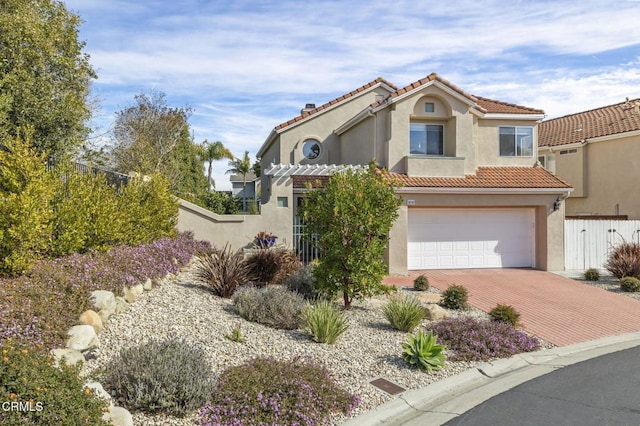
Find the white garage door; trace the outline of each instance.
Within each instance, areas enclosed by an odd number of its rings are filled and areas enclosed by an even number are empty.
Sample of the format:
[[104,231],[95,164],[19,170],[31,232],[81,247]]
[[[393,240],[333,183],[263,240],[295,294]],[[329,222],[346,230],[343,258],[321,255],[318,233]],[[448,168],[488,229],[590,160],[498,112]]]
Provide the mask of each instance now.
[[532,267],[534,262],[534,210],[529,208],[489,209],[428,209],[410,208],[408,214],[408,270],[513,267]]

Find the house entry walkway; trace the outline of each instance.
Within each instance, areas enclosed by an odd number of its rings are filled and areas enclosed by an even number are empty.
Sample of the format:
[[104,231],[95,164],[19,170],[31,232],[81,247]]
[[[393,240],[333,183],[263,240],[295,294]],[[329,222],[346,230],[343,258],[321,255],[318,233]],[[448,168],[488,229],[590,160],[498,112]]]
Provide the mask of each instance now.
[[443,270],[411,271],[408,277],[389,276],[384,278],[384,283],[401,287],[412,287],[414,278],[421,274],[427,275],[430,285],[440,290],[444,290],[451,284],[463,285],[469,292],[469,304],[488,312],[499,303],[514,306],[521,316],[520,320],[523,329],[558,346],[562,346],[625,333],[640,331],[640,301],[548,272],[528,269],[466,269],[464,270]]

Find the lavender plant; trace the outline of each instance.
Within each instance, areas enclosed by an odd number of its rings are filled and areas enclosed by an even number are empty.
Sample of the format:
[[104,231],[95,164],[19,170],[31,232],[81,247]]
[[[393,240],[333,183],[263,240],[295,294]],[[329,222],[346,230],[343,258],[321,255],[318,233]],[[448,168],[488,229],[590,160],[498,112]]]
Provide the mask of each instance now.
[[534,351],[539,348],[539,343],[536,338],[516,329],[508,323],[495,321],[479,320],[468,317],[458,317],[445,319],[435,323],[429,327],[432,332],[438,335],[440,341],[447,346],[448,350],[452,352],[449,358],[455,361],[461,361],[488,360],[492,358],[508,357],[517,353]]
[[327,369],[316,363],[299,359],[288,361],[276,360],[272,358],[255,358],[239,366],[229,368],[220,375],[217,388],[211,401],[200,410],[200,425],[209,426],[225,424],[238,426],[282,424],[308,426],[323,424],[330,414],[336,412],[349,413],[358,405],[360,400],[358,396],[350,394],[338,386]]

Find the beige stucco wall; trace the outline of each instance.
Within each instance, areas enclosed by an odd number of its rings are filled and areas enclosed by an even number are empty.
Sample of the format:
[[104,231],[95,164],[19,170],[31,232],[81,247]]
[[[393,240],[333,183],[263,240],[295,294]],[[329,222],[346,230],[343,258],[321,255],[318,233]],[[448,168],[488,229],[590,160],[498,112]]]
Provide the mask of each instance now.
[[[387,149],[387,166],[390,171],[400,173],[406,173],[406,162],[405,157],[409,155],[409,135],[411,122],[431,122],[444,125],[445,141],[445,155],[464,158],[464,173],[473,173],[475,169],[475,150],[473,140],[473,116],[468,112],[469,106],[440,89],[434,85],[426,87],[414,95],[394,103],[387,113],[389,118],[382,120],[388,127],[379,134],[389,137],[385,142]],[[437,100],[435,113],[426,113],[422,112],[425,100]],[[430,170],[425,168],[420,171],[423,176],[437,176],[442,169],[438,168]]]
[[[573,186],[574,190],[571,194],[571,198],[588,197],[587,173],[589,170],[589,166],[587,163],[587,147],[575,147],[570,149],[576,149],[576,153],[569,153],[561,155],[560,151],[570,150],[560,147],[554,151],[555,165],[555,173]],[[541,154],[550,152],[546,149],[540,151]]]
[[[340,137],[334,133],[335,130],[376,101],[376,96],[385,96],[390,93],[382,87],[378,88],[351,98],[338,107],[321,112],[302,123],[282,132],[279,136],[280,145],[279,147],[282,163],[307,164],[339,164],[344,163],[341,157]],[[320,140],[322,148],[321,157],[316,161],[305,160],[302,154],[302,142],[310,138]]]
[[[290,178],[287,182],[279,182],[279,185],[271,186],[272,190],[270,194],[274,202],[263,205],[259,215],[219,215],[180,199],[180,204],[177,229],[181,231],[192,231],[196,239],[209,241],[219,247],[229,244],[234,250],[249,246],[253,243],[255,235],[261,231],[270,232],[278,236],[277,243],[291,247],[293,239],[293,197]],[[286,197],[288,207],[278,207],[277,197]]]
[[374,157],[377,161],[376,138],[375,139],[376,128],[376,117],[368,117],[358,125],[353,127],[341,135],[340,147],[341,159],[344,164],[361,165],[367,165]]
[[[637,187],[640,177],[640,136],[635,136],[600,142],[590,142],[585,147],[577,149],[584,152],[584,178],[583,197],[579,198],[572,193],[566,202],[567,215],[589,214],[594,215],[628,215],[628,219],[640,219],[640,198]],[[577,154],[559,156],[556,151],[556,173],[578,189],[578,184],[572,180],[576,174],[580,175],[579,167],[568,161]]]
[[[537,160],[537,122],[533,120],[507,120],[485,119],[477,119],[477,125],[475,128],[475,134],[477,157],[477,166],[532,166]],[[533,151],[533,155],[525,157],[504,156],[500,156],[499,152],[499,129],[502,125],[511,127],[515,126],[532,127],[534,132]]]
[[[395,275],[404,275],[408,274],[407,265],[407,253],[408,209],[422,207],[460,208],[481,207],[493,208],[500,207],[534,207],[536,221],[535,238],[535,268],[545,270],[564,270],[564,214],[562,206],[558,211],[553,211],[553,206],[558,194],[438,194],[404,194],[403,196],[403,204],[399,212],[400,217],[394,224],[390,234],[391,238],[387,255],[389,273]],[[407,200],[413,200],[414,204],[407,208]]]

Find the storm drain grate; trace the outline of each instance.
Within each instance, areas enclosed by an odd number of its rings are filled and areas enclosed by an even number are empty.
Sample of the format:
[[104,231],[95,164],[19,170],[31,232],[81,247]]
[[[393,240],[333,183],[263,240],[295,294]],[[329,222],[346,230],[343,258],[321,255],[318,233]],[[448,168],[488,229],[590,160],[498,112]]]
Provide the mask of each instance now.
[[369,383],[390,395],[397,395],[405,391],[406,389],[394,383],[393,383],[386,379],[382,378],[376,378]]

